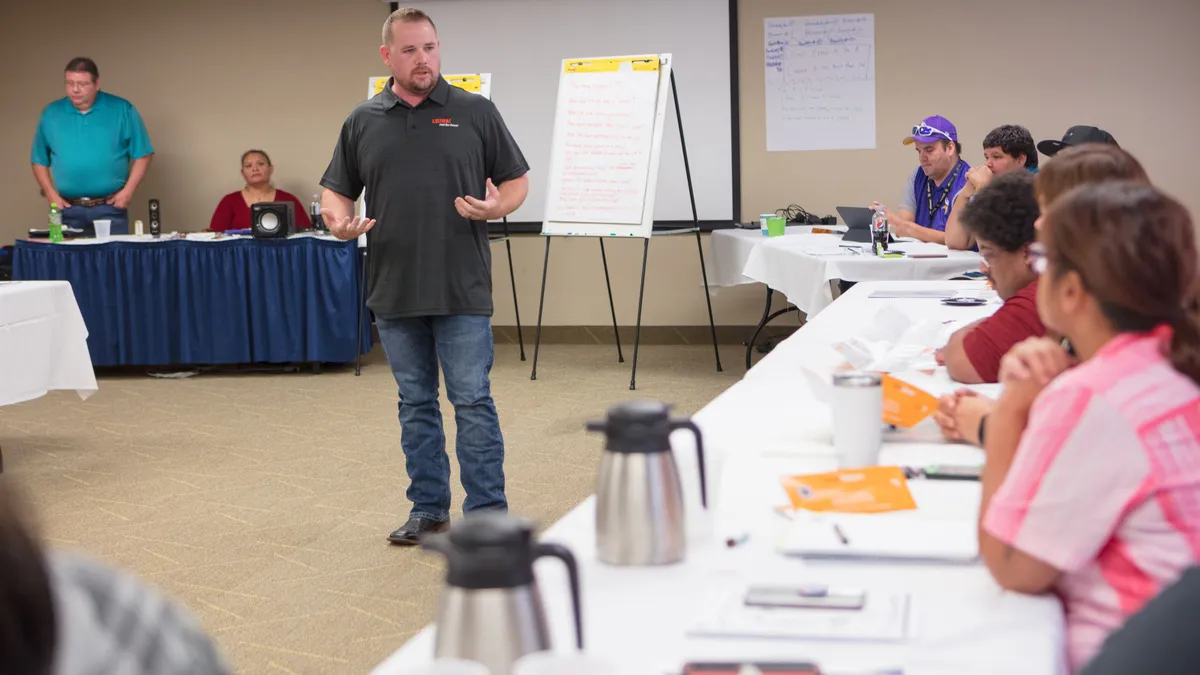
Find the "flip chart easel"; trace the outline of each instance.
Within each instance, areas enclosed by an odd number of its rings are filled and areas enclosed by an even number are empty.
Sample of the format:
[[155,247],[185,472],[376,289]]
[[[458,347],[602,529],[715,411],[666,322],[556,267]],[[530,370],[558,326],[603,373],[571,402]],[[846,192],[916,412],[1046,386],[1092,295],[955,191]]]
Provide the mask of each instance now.
[[[543,233],[546,241],[531,381],[536,379],[551,239],[556,236],[598,238],[619,360],[624,363],[604,243],[606,238],[643,238],[643,251],[630,390],[635,389],[649,242],[652,237],[695,233],[717,369],[722,372],[694,194],[671,53],[562,60]],[[692,213],[693,227],[654,231],[654,207],[668,92],[673,99]]]
[[[511,241],[508,225],[508,220],[506,216],[502,219],[503,227],[503,236],[489,237],[489,243],[505,243],[509,266],[521,362],[526,360],[523,342],[523,333],[519,313],[519,309],[511,247]],[[450,85],[472,93],[481,95],[490,100],[491,84],[491,73],[475,73],[471,74],[441,75]],[[391,76],[377,76],[368,78],[368,99],[381,93]],[[363,267],[361,275],[361,294],[365,297],[366,270],[365,259],[365,235],[360,240],[359,245],[363,250]],[[359,215],[366,218],[365,195],[360,198],[358,207]],[[356,376],[361,372],[361,352],[356,367]]]

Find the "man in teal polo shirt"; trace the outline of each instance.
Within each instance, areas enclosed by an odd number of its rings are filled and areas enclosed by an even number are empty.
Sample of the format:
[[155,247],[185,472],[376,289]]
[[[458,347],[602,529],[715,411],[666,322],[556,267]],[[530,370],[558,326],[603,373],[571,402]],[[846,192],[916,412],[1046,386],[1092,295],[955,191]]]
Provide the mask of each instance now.
[[48,202],[58,204],[62,211],[64,225],[93,233],[96,219],[110,219],[113,234],[128,234],[128,206],[151,161],[154,151],[144,124],[135,107],[126,99],[99,91],[98,68],[93,60],[81,57],[70,60],[65,70],[66,96],[47,105],[42,113],[32,146],[31,158],[33,173]]

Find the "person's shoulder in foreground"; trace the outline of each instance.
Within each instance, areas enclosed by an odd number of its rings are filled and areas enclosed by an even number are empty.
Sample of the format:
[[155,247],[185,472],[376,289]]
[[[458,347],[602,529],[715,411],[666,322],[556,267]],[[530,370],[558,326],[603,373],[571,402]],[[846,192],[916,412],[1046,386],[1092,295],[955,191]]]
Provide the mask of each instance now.
[[1200,613],[1200,568],[1193,567],[1185,572],[1177,582],[1164,590],[1125,622],[1123,626],[1108,637],[1101,650],[1081,671],[1080,675],[1193,675],[1200,669],[1200,640],[1196,639],[1196,618]]
[[46,561],[51,573],[58,632],[55,675],[227,675],[232,672],[210,639],[187,611],[133,576],[77,554],[62,552],[49,552]]

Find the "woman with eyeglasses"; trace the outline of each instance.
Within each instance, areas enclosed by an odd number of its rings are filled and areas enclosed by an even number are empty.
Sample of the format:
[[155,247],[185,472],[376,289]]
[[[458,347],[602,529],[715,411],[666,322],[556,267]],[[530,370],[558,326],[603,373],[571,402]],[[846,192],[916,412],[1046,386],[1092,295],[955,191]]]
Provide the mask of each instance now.
[[1028,593],[1056,592],[1065,602],[1069,659],[1073,671],[1082,668],[1097,652],[1107,636],[1200,558],[1200,319],[1193,313],[1200,269],[1192,221],[1184,205],[1145,183],[1122,181],[1080,186],[1057,199],[1045,215],[1031,257],[1039,274],[1038,311],[1046,327],[1070,340],[1074,355],[1054,339],[1032,338],[1014,347],[1001,361],[1000,378],[1005,390],[988,417],[979,530],[980,553],[993,577],[1004,589]]
[[[1085,144],[1064,149],[1042,167],[1035,180],[1034,190],[1042,215],[1061,196],[1072,189],[1082,185],[1121,180],[1131,180],[1149,184],[1149,178],[1139,161],[1128,152],[1113,145],[1099,144]],[[981,445],[986,433],[987,414],[995,404],[993,400],[979,395],[970,389],[962,389],[952,395],[943,396],[934,417],[946,439]],[[1035,228],[1040,229],[1042,220],[1035,221]]]

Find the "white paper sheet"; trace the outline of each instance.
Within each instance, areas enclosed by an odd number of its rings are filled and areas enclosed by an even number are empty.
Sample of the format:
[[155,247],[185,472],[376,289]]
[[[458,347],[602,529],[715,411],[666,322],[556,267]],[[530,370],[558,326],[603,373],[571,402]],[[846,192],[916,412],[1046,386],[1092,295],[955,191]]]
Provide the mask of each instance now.
[[872,13],[765,19],[766,119],[768,151],[792,151],[848,149],[872,149],[876,147],[875,100],[874,17]]
[[637,224],[642,223],[652,151],[659,78],[659,71],[643,72],[624,67],[619,72],[569,73],[561,77],[554,145],[560,171],[550,177],[547,221]]

